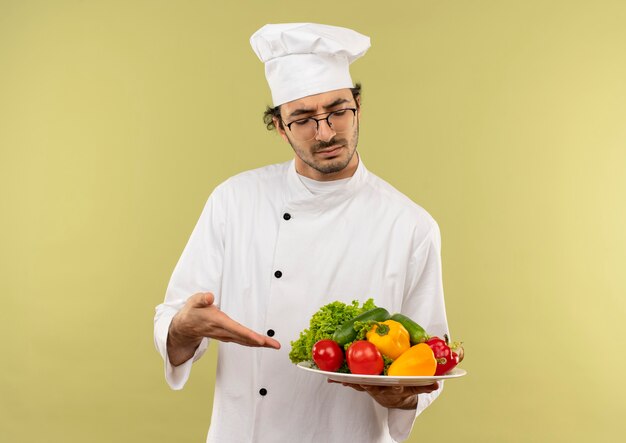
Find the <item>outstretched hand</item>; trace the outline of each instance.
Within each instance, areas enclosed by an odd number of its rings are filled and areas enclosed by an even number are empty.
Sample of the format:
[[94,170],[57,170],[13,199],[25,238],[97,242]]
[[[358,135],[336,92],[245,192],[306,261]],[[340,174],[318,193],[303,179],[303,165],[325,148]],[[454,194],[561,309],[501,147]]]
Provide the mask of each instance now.
[[202,338],[206,337],[225,342],[231,342],[246,346],[259,347],[265,347],[279,349],[281,344],[272,338],[258,333],[244,326],[232,319],[214,304],[214,295],[209,292],[195,294],[189,298],[183,307],[173,318],[169,328],[167,348],[170,361],[174,366],[180,365],[192,357]]

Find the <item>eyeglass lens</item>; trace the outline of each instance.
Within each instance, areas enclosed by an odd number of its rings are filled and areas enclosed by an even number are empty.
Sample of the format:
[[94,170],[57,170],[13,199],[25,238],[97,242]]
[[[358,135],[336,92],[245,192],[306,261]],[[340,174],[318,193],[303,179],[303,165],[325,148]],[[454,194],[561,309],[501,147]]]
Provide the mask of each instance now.
[[330,113],[326,118],[320,119],[308,118],[294,121],[290,125],[290,129],[295,138],[302,141],[306,141],[315,138],[320,124],[324,124],[323,121],[325,120],[334,132],[338,133],[348,131],[353,125],[355,113],[353,109],[345,109]]

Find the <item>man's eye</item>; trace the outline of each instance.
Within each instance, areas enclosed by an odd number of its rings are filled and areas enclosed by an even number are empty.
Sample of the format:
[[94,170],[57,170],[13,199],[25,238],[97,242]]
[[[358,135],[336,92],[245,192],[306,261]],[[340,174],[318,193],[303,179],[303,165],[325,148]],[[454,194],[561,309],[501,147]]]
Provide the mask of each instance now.
[[343,115],[348,111],[344,109],[344,110],[333,111],[335,112],[331,113],[336,116],[341,116]]
[[310,123],[311,119],[300,119],[302,120],[297,120],[291,123],[294,124],[297,126],[304,126]]

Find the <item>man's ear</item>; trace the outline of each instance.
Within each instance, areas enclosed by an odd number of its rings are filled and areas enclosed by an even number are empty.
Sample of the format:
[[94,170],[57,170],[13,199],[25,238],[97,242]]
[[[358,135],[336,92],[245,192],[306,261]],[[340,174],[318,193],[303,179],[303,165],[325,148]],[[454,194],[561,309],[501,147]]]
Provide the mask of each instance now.
[[360,119],[361,109],[361,96],[359,95],[357,95],[355,99],[357,106],[357,115]]
[[276,117],[273,117],[273,123],[277,131],[281,137],[285,142],[289,143],[289,141],[287,137],[282,123],[280,119]]

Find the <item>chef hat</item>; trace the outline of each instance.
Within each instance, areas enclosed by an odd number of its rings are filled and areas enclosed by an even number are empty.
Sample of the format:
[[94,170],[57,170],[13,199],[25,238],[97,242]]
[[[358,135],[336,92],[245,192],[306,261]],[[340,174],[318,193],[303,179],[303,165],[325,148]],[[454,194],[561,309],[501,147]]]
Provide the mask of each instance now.
[[352,88],[353,84],[349,71],[349,64],[366,53],[370,45],[370,38],[349,29],[327,25],[308,23],[291,23],[287,24],[267,24],[254,33],[250,39],[251,46],[261,61],[265,63],[265,74],[271,90],[274,106],[307,96],[344,88]]

